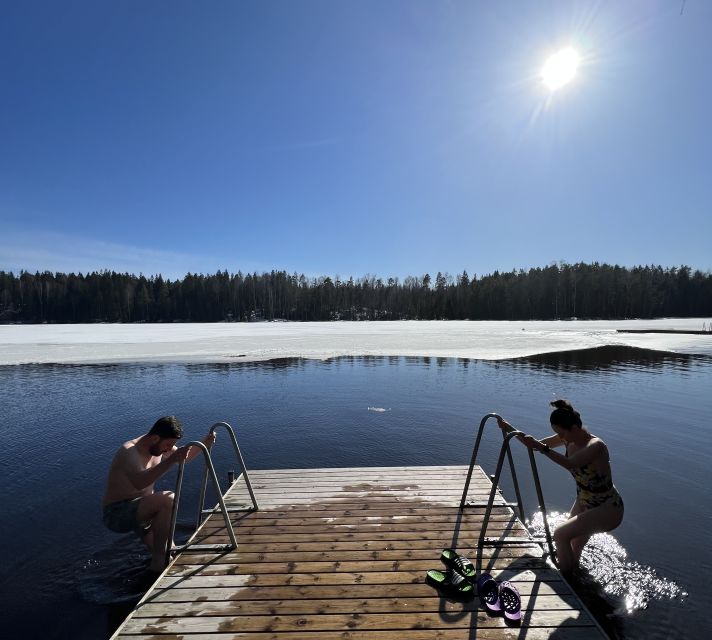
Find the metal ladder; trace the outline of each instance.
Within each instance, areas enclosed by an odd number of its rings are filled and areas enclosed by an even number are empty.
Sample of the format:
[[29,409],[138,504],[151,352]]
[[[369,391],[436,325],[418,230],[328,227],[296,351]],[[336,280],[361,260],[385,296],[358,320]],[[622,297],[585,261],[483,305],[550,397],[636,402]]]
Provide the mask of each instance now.
[[[229,544],[195,544],[190,541],[183,545],[171,546],[170,542],[174,538],[185,467],[185,460],[181,461],[176,482],[169,535],[166,553],[166,565],[170,562],[172,552],[197,552],[210,551],[222,553],[236,549],[237,543],[233,527],[228,513],[239,511],[249,511],[258,510],[258,505],[253,492],[243,458],[232,427],[227,422],[217,422],[211,428],[209,433],[213,434],[218,427],[223,426],[228,430],[249,491],[253,506],[252,508],[227,508],[224,499],[211,457],[210,450],[203,442],[195,441],[188,442],[185,446],[196,446],[202,451],[205,463],[205,467],[200,495],[198,519],[196,529],[200,526],[204,514],[220,511],[223,517],[230,542]],[[207,487],[208,475],[210,475],[217,496],[218,504],[214,509],[203,509]]]
[[499,483],[505,456],[507,456],[517,501],[516,503],[504,502],[503,506],[507,506],[511,508],[517,507],[519,514],[519,519],[526,529],[526,519],[510,446],[512,438],[525,434],[521,431],[515,430],[503,435],[503,442],[499,456],[495,474],[491,476],[492,486],[487,502],[467,502],[467,495],[485,425],[490,418],[502,418],[497,413],[488,413],[482,419],[480,423],[469,468],[460,504],[460,512],[467,507],[485,507],[485,512],[478,542],[478,551],[485,546],[501,546],[509,544],[530,544],[532,541],[541,545],[546,541],[549,556],[556,565],[557,561],[548,523],[546,509],[533,450],[528,448],[529,459],[540,509],[542,513],[545,533],[545,538],[517,538],[513,537],[495,538],[486,537],[486,532],[495,498],[500,494]]
[[[246,466],[238,444],[236,436],[232,427],[226,422],[216,422],[210,429],[209,433],[212,434],[216,432],[217,428],[222,427],[226,429],[230,436],[238,463],[242,471],[245,481],[252,503],[252,507],[231,507],[227,508],[227,513],[258,511],[259,507],[253,491]],[[207,467],[204,472],[201,488],[197,518],[196,528],[200,526],[204,515],[214,513],[218,509],[217,505],[214,509],[205,509],[204,506],[207,487],[208,473]],[[219,488],[216,492],[220,493]]]

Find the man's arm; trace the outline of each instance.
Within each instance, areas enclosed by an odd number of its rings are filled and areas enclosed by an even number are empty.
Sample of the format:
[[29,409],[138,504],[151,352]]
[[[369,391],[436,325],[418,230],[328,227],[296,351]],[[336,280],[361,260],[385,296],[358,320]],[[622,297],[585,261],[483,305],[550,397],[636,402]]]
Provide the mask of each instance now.
[[142,468],[136,461],[132,459],[131,451],[127,450],[126,453],[127,458],[126,463],[126,475],[131,483],[137,490],[141,490],[151,485],[169,470],[172,465],[178,463],[186,458],[189,447],[183,447],[179,448],[175,448],[168,457],[162,460],[159,464],[147,469]]
[[[216,436],[215,432],[211,432],[204,437],[202,441],[205,446],[210,450],[216,440]],[[187,463],[188,462],[196,458],[197,456],[202,454],[202,450],[198,447],[190,447],[190,451],[186,459]]]

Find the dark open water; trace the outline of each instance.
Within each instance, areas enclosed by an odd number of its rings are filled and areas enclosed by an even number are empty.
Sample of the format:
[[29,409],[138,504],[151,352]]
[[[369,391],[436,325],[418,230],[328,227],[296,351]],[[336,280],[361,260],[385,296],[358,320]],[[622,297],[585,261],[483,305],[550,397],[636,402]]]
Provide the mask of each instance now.
[[[131,536],[118,536],[102,528],[99,505],[109,461],[122,441],[146,431],[159,415],[176,414],[183,420],[190,440],[202,436],[213,421],[226,420],[235,426],[249,468],[468,464],[478,419],[493,410],[538,436],[548,435],[548,401],[556,397],[570,397],[593,432],[606,440],[612,455],[615,482],[625,499],[626,519],[613,536],[598,540],[586,557],[593,571],[612,593],[597,595],[589,584],[586,597],[613,635],[623,638],[709,637],[712,506],[708,488],[712,441],[712,359],[622,348],[605,348],[497,362],[426,358],[346,358],[325,362],[297,360],[235,365],[0,366],[0,425],[3,437],[0,459],[2,562],[0,566],[0,601],[3,613],[3,637],[86,640],[106,637],[127,611],[118,603],[137,591],[142,566],[141,549]],[[563,468],[539,462],[548,509],[565,513],[573,502],[574,483]],[[189,535],[201,465],[188,468],[181,513],[183,537]],[[494,432],[485,443],[481,463],[493,474],[500,436]],[[225,477],[230,452],[223,435],[215,454],[221,479]],[[533,488],[523,491],[526,509],[532,513],[535,506]],[[173,473],[159,484],[172,489]]]

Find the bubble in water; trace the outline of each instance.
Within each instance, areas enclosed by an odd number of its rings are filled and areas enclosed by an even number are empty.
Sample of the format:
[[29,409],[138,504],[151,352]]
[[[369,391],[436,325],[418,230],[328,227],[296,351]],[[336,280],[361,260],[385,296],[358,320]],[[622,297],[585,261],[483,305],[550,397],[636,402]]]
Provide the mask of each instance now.
[[101,549],[74,567],[73,582],[83,600],[96,604],[112,604],[137,600],[147,588],[146,581],[147,577],[146,570],[148,557],[136,552],[136,546],[130,538],[123,538],[107,549]]
[[[611,534],[601,533],[592,536],[582,552],[581,565],[602,588],[606,593],[621,599],[623,604],[616,613],[633,613],[647,608],[650,600],[677,599],[684,600],[688,595],[677,583],[659,576],[654,568],[627,559],[627,552]],[[545,534],[543,516],[540,512],[536,512],[528,524],[534,536],[542,538]],[[551,532],[560,524],[568,519],[568,513],[552,512],[548,514],[547,522]]]

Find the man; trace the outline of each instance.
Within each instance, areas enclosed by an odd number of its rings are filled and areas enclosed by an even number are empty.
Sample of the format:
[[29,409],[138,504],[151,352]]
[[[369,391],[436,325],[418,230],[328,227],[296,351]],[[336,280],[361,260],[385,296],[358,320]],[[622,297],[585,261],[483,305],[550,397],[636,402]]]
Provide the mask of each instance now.
[[[173,492],[168,491],[154,492],[154,483],[175,464],[193,459],[201,453],[198,447],[176,447],[176,441],[182,437],[182,425],[174,415],[159,418],[148,433],[124,443],[113,458],[102,503],[104,524],[111,530],[120,533],[135,532],[153,554],[149,570],[160,573],[165,567],[165,560],[174,496]],[[205,445],[210,448],[215,440],[214,432],[203,439]]]

